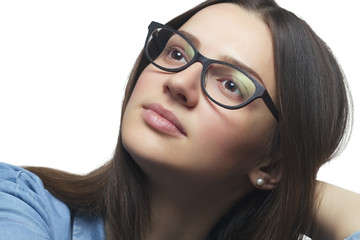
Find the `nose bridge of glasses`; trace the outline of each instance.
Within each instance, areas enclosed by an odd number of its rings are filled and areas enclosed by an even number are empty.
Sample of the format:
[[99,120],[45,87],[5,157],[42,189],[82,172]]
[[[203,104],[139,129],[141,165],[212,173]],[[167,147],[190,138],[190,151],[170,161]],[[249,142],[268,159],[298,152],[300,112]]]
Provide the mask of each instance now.
[[193,60],[190,62],[189,63],[186,67],[187,68],[192,65],[198,62],[201,63],[202,67],[202,71],[203,73],[205,68],[206,69],[209,62],[209,59],[201,54],[200,52],[196,51],[196,53]]
[[209,61],[209,59],[201,54],[200,52],[197,52],[197,56],[195,60],[195,61],[200,62],[202,63],[203,67],[205,67]]

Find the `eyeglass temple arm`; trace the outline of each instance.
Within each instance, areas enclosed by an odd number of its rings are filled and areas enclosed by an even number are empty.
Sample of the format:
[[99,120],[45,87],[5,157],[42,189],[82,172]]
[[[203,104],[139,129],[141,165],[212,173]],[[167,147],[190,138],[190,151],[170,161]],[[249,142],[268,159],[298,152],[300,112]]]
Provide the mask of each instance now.
[[277,121],[279,121],[279,114],[277,109],[268,92],[265,90],[263,95],[262,98],[264,102]]

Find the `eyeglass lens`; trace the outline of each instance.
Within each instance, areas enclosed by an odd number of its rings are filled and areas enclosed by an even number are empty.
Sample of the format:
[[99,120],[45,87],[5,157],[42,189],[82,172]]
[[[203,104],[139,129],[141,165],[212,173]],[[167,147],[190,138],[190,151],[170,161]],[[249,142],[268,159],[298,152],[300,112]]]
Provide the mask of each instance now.
[[[243,73],[237,69],[224,63],[215,62],[210,64],[206,67],[203,79],[206,93],[216,101],[222,104],[230,107],[239,105],[245,102],[255,94],[256,87],[253,81]],[[153,63],[161,67],[165,70],[176,71],[176,69],[182,68],[191,63],[195,56],[196,50],[191,46],[187,40],[180,35],[174,32],[164,28],[157,28],[152,33],[148,40],[145,50]]]

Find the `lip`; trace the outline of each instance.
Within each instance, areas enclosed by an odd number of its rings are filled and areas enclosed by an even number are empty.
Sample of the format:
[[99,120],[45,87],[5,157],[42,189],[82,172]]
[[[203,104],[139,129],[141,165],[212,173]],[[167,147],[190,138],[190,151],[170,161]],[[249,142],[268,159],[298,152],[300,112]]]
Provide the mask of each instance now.
[[156,103],[151,103],[143,106],[143,112],[142,114],[145,121],[145,122],[153,128],[159,131],[170,135],[175,137],[186,136],[186,133],[179,120],[173,112],[165,108],[160,104]]

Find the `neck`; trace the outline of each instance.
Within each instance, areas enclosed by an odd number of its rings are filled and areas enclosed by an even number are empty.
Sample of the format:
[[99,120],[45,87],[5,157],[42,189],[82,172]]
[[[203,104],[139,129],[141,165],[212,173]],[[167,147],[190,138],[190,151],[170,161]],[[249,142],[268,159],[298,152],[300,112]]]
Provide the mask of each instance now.
[[213,227],[226,212],[233,205],[248,192],[248,187],[243,187],[239,186],[236,190],[211,184],[206,184],[187,180],[178,182],[174,181],[164,181],[160,184],[150,184],[151,210],[151,229],[150,240],[165,240],[169,239],[176,240],[204,240]]
[[164,240],[168,239],[177,240],[204,240],[206,236],[211,229],[211,227],[215,224],[214,219],[217,218],[213,216],[214,212],[207,212],[208,209],[206,209],[201,206],[201,212],[198,208],[191,212],[189,207],[180,206],[171,202],[161,201],[152,204],[151,227],[150,240]]

